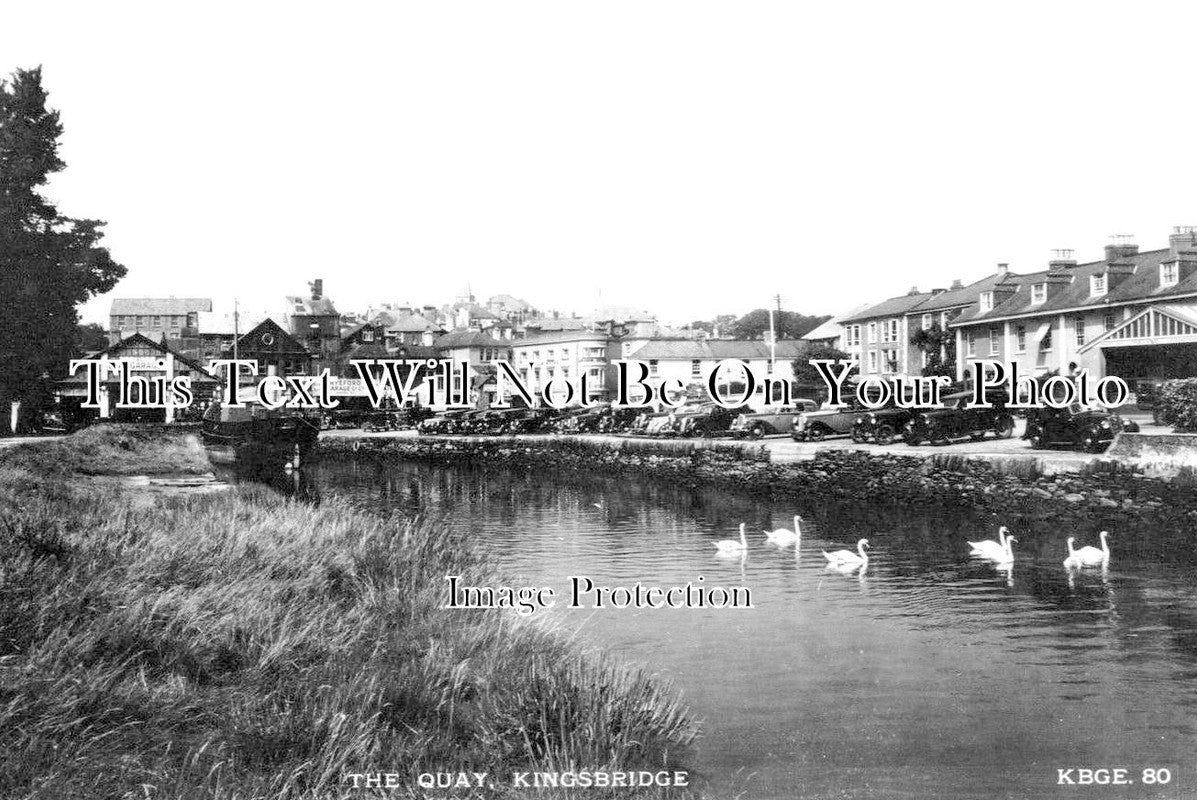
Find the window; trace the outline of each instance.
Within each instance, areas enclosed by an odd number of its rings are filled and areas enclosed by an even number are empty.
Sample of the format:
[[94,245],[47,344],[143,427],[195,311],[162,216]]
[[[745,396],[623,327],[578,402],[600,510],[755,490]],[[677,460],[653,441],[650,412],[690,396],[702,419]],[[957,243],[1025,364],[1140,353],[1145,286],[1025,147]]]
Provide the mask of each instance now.
[[1046,332],[1040,342],[1039,348],[1041,352],[1048,352],[1052,350],[1052,328],[1049,326]]
[[374,331],[368,328],[363,330],[362,335],[362,342],[374,342]]
[[649,369],[650,375],[658,375],[658,360],[653,359],[649,361]]
[[1085,343],[1085,329],[1083,316],[1078,315],[1074,319],[1076,342],[1076,346],[1083,346]]
[[972,330],[965,334],[966,349],[966,353],[969,357],[975,355],[975,334]]
[[859,347],[861,343],[861,326],[858,324],[850,327],[850,333],[848,345],[854,347]]
[[178,316],[171,316],[171,326],[177,328],[182,326],[182,317]]
[[892,319],[885,321],[882,333],[882,342],[898,342],[899,319]]
[[1161,263],[1160,272],[1160,285],[1163,287],[1173,286],[1178,283],[1179,277],[1178,262]]
[[933,314],[922,314],[921,326],[922,330],[928,330],[932,327],[933,323]]
[[135,326],[139,328],[145,325],[145,316],[138,315],[135,319]]
[[1103,274],[1090,275],[1090,293],[1091,297],[1096,297],[1105,295],[1108,290],[1108,285],[1107,276],[1104,272]]
[[532,359],[534,362],[539,361],[540,357],[540,350],[532,350]]
[[871,345],[877,343],[877,322],[870,322],[868,325],[868,341]]
[[1046,283],[1038,283],[1031,286],[1031,304],[1036,305],[1043,304],[1046,300]]
[[994,306],[994,295],[992,291],[989,291],[980,293],[979,302],[980,312],[985,313],[993,310]]
[[898,351],[894,350],[889,350],[884,352],[884,372],[888,374],[896,373],[898,370]]
[[927,366],[929,358],[927,351],[923,350],[921,353],[921,365],[924,369]]
[[1018,353],[1025,353],[1026,349],[1026,330],[1025,326],[1020,325],[1016,327],[1015,337],[1016,351]]
[[1114,313],[1106,313],[1103,322],[1104,331],[1109,332],[1116,326],[1116,319]]
[[868,370],[871,374],[877,372],[877,351],[871,349],[868,353]]
[[691,361],[691,377],[701,377],[702,373],[701,368],[701,360],[695,360]]
[[1000,351],[1000,329],[997,327],[990,327],[988,332],[989,336],[989,355],[998,355]]

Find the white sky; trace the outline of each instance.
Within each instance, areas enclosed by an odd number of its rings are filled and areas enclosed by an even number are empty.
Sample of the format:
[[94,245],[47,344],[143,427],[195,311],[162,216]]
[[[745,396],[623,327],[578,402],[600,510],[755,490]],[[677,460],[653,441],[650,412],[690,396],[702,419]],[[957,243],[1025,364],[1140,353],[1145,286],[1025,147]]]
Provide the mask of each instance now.
[[130,272],[115,291],[87,305],[84,320],[102,321],[113,296],[207,296],[273,308],[318,276],[342,312],[382,301],[443,304],[469,282],[478,298],[509,292],[542,307],[587,312],[600,302],[648,308],[676,323],[765,306],[776,292],[791,311],[831,313],[907,291],[978,279],[1006,260],[1016,272],[1043,268],[1052,248],[1073,247],[1082,260],[1098,258],[1110,234],[1133,234],[1143,249],[1165,246],[1172,225],[1197,223],[1192,185],[1197,107],[1193,46],[1197,4],[1018,2],[503,2],[271,3],[5,3],[0,14],[0,73],[42,63],[52,105],[63,112],[65,170],[49,189],[64,213],[108,220],[106,243]]

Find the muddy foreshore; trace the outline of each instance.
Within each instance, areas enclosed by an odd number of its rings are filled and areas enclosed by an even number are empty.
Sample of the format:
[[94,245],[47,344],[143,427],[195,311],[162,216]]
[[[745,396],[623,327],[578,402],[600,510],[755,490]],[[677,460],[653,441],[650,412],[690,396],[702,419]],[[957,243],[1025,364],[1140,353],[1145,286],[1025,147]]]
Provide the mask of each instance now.
[[1101,471],[1037,476],[1000,473],[987,463],[945,454],[930,458],[840,450],[820,451],[812,461],[770,464],[767,451],[732,447],[696,447],[686,442],[618,440],[606,445],[567,439],[535,441],[510,438],[480,439],[419,438],[322,441],[320,451],[362,458],[418,462],[450,466],[468,464],[524,470],[546,470],[644,477],[693,488],[712,487],[737,490],[774,499],[792,499],[812,503],[867,502],[919,508],[969,507],[975,513],[1003,521],[1056,518],[1077,524],[1114,528],[1127,525],[1150,526],[1176,533],[1190,530],[1197,519],[1197,485],[1190,481],[1149,478],[1107,463]]

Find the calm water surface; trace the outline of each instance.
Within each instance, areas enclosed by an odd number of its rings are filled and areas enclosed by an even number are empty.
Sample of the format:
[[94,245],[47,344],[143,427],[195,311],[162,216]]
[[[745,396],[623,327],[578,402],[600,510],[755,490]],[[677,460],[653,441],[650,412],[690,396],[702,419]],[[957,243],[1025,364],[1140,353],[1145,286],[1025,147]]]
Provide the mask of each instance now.
[[[608,650],[673,682],[703,727],[695,761],[713,796],[754,798],[1197,797],[1197,591],[1197,561],[1190,542],[1160,541],[1150,531],[1114,530],[1112,566],[1070,576],[1062,566],[1067,534],[1096,545],[1096,532],[1046,523],[1033,530],[1015,526],[1017,562],[1010,572],[970,558],[965,540],[996,537],[992,521],[905,513],[869,506],[802,508],[719,492],[695,492],[634,479],[571,479],[556,475],[331,461],[322,462],[316,474],[322,496],[341,495],[368,506],[438,515],[476,532],[513,584],[555,587],[559,606],[541,613],[591,646]],[[749,586],[755,610],[588,610],[564,608],[571,575],[587,575],[600,585],[682,585],[703,576],[706,585]],[[1121,788],[1056,786],[1058,767],[1128,767],[1137,785]],[[819,550],[853,546],[861,535],[872,540],[871,560],[864,571],[842,573],[827,569]],[[794,512],[805,517],[800,551],[768,545],[760,530],[791,526]],[[749,550],[744,558],[716,556],[714,540],[734,537],[739,521],[749,523]],[[1142,768],[1170,768],[1171,784],[1165,787],[1141,785]]]

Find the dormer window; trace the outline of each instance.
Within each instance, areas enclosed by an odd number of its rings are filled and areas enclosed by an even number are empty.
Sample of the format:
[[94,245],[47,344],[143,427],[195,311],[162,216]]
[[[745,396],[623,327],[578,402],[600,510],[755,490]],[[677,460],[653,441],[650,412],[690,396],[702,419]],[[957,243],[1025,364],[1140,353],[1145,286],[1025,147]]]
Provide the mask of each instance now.
[[1108,283],[1107,274],[1103,273],[1101,274],[1095,274],[1090,276],[1090,297],[1096,297],[1104,296],[1108,290]]
[[1045,283],[1036,283],[1031,286],[1031,305],[1039,305],[1046,302],[1046,288],[1047,284]]
[[1160,269],[1160,283],[1161,287],[1168,287],[1177,285],[1179,278],[1178,262],[1169,262],[1161,264]]
[[979,304],[981,313],[985,313],[993,310],[994,306],[994,295],[992,291],[989,291],[980,293]]

